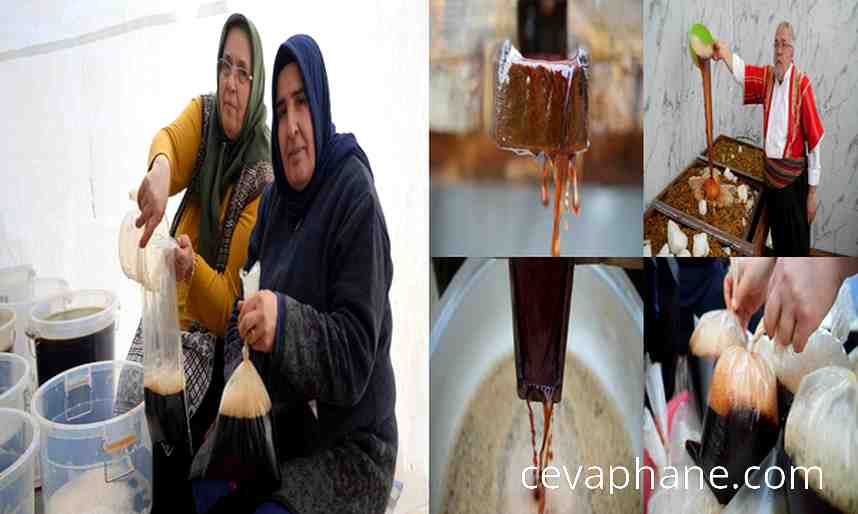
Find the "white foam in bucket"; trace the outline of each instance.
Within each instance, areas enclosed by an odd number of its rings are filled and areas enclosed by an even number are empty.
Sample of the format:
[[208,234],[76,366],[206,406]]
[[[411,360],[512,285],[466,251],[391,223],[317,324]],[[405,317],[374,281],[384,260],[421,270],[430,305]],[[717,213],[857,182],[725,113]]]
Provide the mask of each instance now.
[[10,307],[0,307],[0,352],[8,352],[13,349],[16,333],[15,329],[16,319],[17,318],[15,310]]
[[34,475],[34,465],[38,457],[39,433],[39,426],[32,415],[20,410],[0,407],[0,509],[4,512],[11,512],[15,514],[35,514],[35,497],[33,485]]
[[88,513],[147,514],[151,511],[152,445],[146,420],[143,393],[144,368],[141,364],[125,361],[106,361],[76,367],[58,375],[41,386],[33,398],[33,413],[40,426],[41,436],[42,493],[46,514]]
[[18,409],[24,411],[28,410],[32,393],[31,372],[29,362],[21,356],[11,353],[0,353],[0,407]]

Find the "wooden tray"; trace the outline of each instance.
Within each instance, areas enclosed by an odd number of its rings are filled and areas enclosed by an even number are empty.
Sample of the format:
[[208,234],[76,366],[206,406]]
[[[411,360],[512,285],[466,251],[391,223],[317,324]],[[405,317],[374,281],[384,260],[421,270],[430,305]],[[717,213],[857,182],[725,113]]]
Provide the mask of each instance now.
[[[740,168],[735,168],[715,159],[714,164],[723,168],[728,167],[732,170],[731,171],[751,180],[756,184],[763,185],[765,180],[763,176],[757,176],[747,170]],[[723,134],[717,137],[713,144],[713,148],[719,141],[724,140],[741,145],[747,148],[762,152],[765,155],[763,148],[751,144]],[[707,149],[705,146],[700,154],[700,159],[706,162],[709,162]]]
[[[706,160],[697,159],[688,166],[663,189],[652,203],[652,207],[678,222],[698,231],[703,231],[724,244],[730,246],[741,254],[750,256],[757,254],[758,235],[755,229],[763,208],[762,188],[760,184],[742,177],[747,184],[757,193],[753,212],[741,238],[729,233],[695,216],[690,215],[662,201],[666,192],[680,180],[687,180],[687,174],[690,168],[708,165]],[[723,172],[724,167],[716,164],[717,168]]]
[[[730,246],[715,238],[710,234],[705,231],[696,230],[692,227],[685,225],[682,221],[674,219],[651,206],[645,210],[643,218],[643,225],[642,232],[644,240],[647,240],[646,233],[647,223],[650,218],[655,215],[660,215],[677,223],[681,229],[687,229],[686,236],[688,236],[689,252],[693,247],[693,234],[701,232],[706,233],[709,238],[710,252],[708,257],[728,257],[731,255],[741,255],[739,250]],[[654,245],[651,240],[651,246],[654,257],[660,250],[662,245]],[[722,250],[725,248],[731,248],[731,254],[727,254]],[[720,251],[717,250],[715,245],[719,245]],[[688,232],[692,233],[690,236]]]

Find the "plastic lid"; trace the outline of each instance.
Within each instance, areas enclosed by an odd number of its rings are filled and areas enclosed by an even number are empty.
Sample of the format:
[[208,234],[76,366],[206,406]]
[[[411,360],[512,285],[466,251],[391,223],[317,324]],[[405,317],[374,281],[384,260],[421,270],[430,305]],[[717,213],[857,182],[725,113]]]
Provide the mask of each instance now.
[[[112,292],[105,290],[73,290],[58,294],[38,302],[32,308],[29,319],[28,336],[34,339],[65,340],[83,337],[100,331],[108,327],[115,322],[119,303],[117,296]],[[98,308],[98,312],[69,320],[50,320],[53,315],[72,310]]]
[[0,405],[2,405],[19,394],[23,388],[28,385],[31,372],[29,362],[24,358],[19,355],[12,353],[0,353],[0,362],[6,361],[12,363],[13,369],[17,368],[20,372],[17,379],[10,389],[0,395]]

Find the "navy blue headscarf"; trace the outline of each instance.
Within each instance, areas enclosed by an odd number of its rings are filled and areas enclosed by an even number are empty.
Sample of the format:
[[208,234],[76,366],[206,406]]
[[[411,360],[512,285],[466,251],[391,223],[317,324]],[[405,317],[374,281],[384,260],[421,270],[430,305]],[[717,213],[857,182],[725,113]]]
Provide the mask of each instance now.
[[272,126],[273,132],[271,139],[272,149],[272,161],[277,192],[285,200],[289,216],[293,219],[302,219],[326,178],[340,170],[348,157],[356,155],[371,172],[368,159],[353,135],[349,133],[338,133],[332,120],[330,96],[327,73],[321,51],[316,42],[310,36],[301,34],[291,37],[279,47],[274,64],[274,72],[272,76],[272,105],[276,105],[277,97],[277,82],[279,74],[287,64],[297,63],[302,79],[312,118],[315,148],[315,166],[313,175],[310,181],[302,191],[297,191],[290,186],[285,175],[279,147],[277,132],[279,125],[278,109],[274,109]]

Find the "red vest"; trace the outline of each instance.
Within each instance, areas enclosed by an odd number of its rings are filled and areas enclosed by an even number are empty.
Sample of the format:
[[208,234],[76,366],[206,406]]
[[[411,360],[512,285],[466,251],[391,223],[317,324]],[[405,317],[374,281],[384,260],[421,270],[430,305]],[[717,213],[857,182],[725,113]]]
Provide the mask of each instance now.
[[[811,81],[793,65],[789,93],[789,105],[787,139],[782,159],[801,159],[806,157],[807,153],[814,149],[823,136],[824,132],[816,107]],[[774,79],[774,66],[761,66],[745,65],[744,104],[760,104],[764,105],[763,134],[767,134]]]

